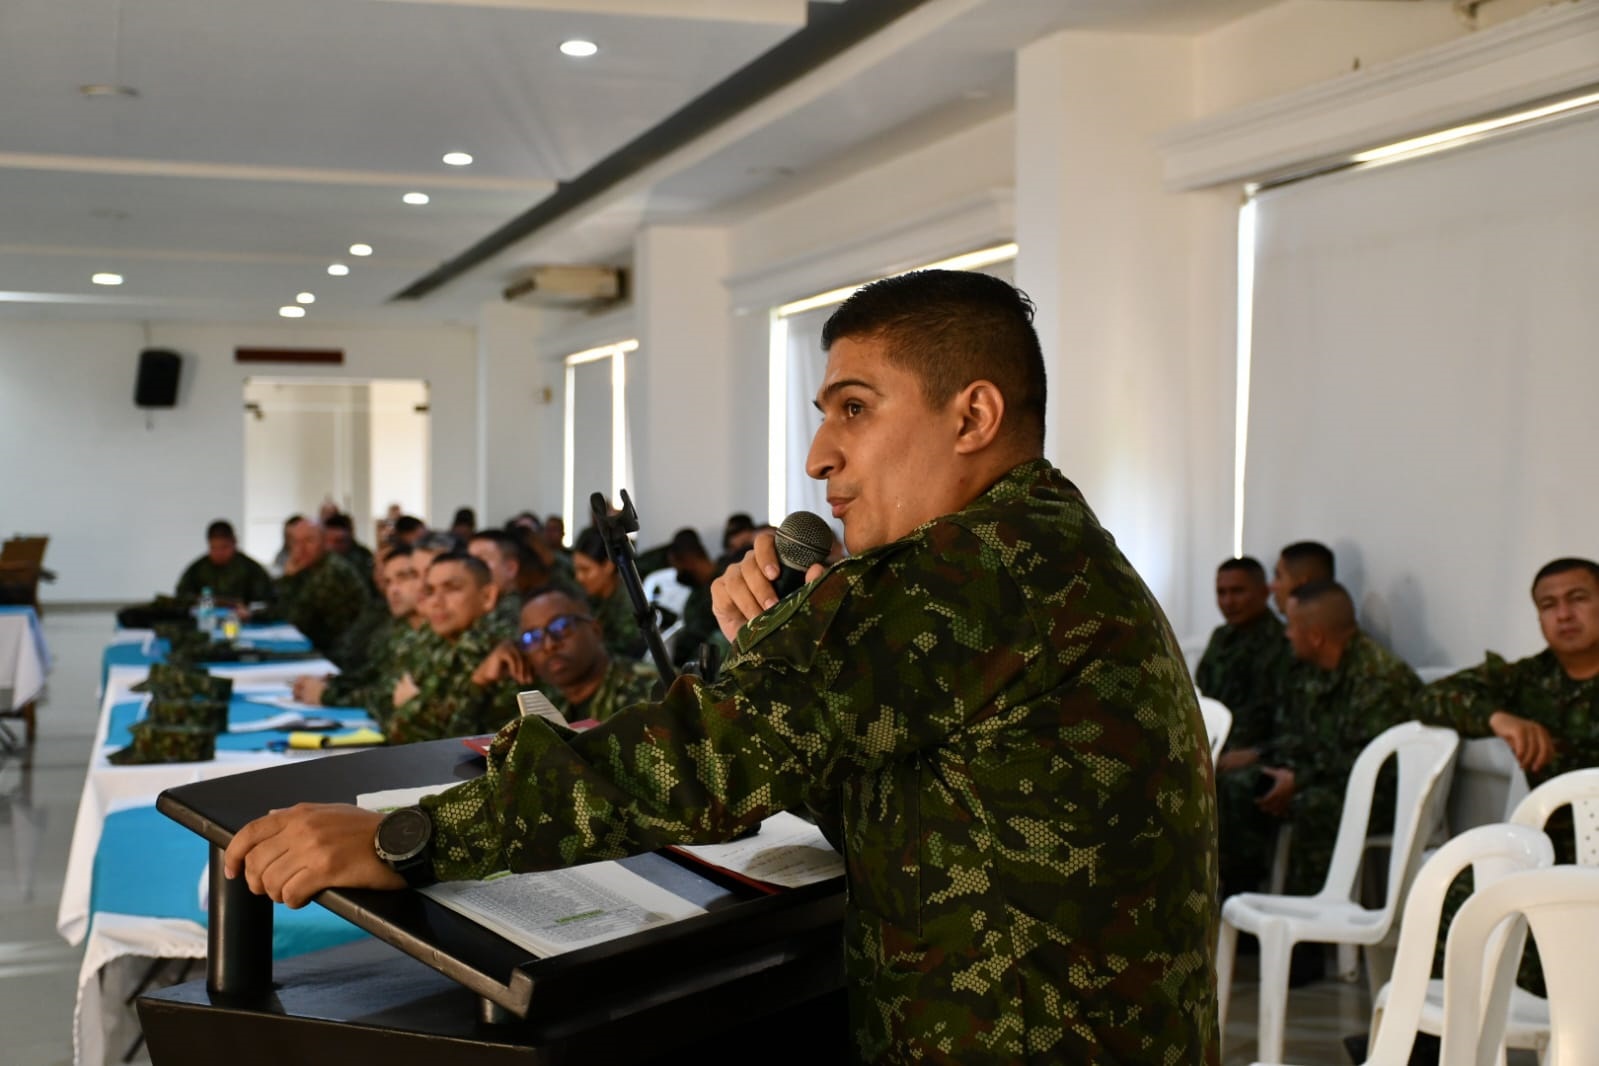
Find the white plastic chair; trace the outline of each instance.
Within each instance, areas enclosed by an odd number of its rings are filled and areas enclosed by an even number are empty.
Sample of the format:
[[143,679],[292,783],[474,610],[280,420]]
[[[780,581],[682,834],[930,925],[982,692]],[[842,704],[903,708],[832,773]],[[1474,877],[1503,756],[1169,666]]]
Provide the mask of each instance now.
[[1444,1029],[1440,1062],[1445,1066],[1489,1066],[1497,1059],[1506,1030],[1507,1010],[1528,925],[1537,944],[1549,998],[1551,1035],[1546,1066],[1592,1066],[1599,1061],[1599,1010],[1595,1010],[1592,983],[1594,950],[1599,943],[1599,868],[1557,866],[1509,875],[1472,894],[1454,918],[1446,945]]
[[683,611],[691,590],[677,580],[676,571],[669,566],[652,572],[643,578],[641,584],[646,597],[650,603],[672,612],[674,619],[662,632],[663,641],[669,642],[681,628]]
[[1196,690],[1196,694],[1209,741],[1213,763],[1220,753],[1229,733],[1233,719],[1232,711],[1220,701],[1203,695]]
[[[1298,941],[1373,946],[1387,939],[1420,860],[1421,849],[1441,813],[1447,790],[1444,786],[1459,741],[1455,731],[1409,722],[1390,728],[1369,743],[1356,760],[1346,784],[1340,823],[1324,886],[1315,896],[1288,896],[1248,893],[1233,896],[1224,904],[1217,955],[1219,1023],[1225,1028],[1238,932],[1254,933],[1260,941],[1261,982],[1257,1048],[1262,1061],[1276,1062],[1281,1060],[1291,951]],[[1398,759],[1398,785],[1384,907],[1368,910],[1357,902],[1356,883],[1378,772],[1390,755]]]
[[[1495,824],[1474,828],[1450,840],[1428,859],[1414,879],[1403,913],[1392,979],[1379,993],[1373,1008],[1368,1063],[1407,1063],[1417,1032],[1441,1033],[1442,983],[1429,981],[1444,901],[1451,883],[1468,864],[1472,868],[1474,889],[1481,889],[1512,873],[1553,866],[1555,857],[1552,842],[1541,830],[1521,825]],[[1439,996],[1435,1009],[1430,1001],[1434,984]]]
[[[1599,867],[1599,768],[1574,771],[1554,778],[1527,794],[1509,815],[1508,821],[1517,826],[1542,831],[1550,816],[1559,808],[1570,805],[1573,810],[1578,866]],[[1507,1013],[1504,1030],[1504,1042],[1508,1048],[1534,1049],[1543,1061],[1551,1032],[1548,1000],[1513,985],[1508,994]],[[1444,1024],[1444,981],[1434,979],[1426,986],[1426,996],[1418,1021],[1419,1031],[1442,1036]],[[1380,992],[1375,1011],[1382,1010],[1383,998]],[[1484,885],[1478,874],[1476,887]],[[1495,743],[1504,748],[1503,743],[1495,739]]]

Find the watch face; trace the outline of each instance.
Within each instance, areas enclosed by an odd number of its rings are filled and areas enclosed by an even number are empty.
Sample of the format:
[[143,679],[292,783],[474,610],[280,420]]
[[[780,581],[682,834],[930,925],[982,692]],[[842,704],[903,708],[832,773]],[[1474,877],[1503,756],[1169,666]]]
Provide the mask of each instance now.
[[380,824],[378,835],[378,846],[392,861],[412,857],[427,844],[431,834],[431,822],[426,814],[414,808],[403,808],[389,814]]

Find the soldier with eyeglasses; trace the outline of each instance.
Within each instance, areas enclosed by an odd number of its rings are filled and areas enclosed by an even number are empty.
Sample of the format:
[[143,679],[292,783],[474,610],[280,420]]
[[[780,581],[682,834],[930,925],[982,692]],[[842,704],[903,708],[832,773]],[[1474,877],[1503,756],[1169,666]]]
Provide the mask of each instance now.
[[513,645],[502,645],[482,663],[473,679],[478,685],[491,686],[509,680],[538,686],[569,722],[606,720],[625,707],[659,698],[659,674],[650,664],[612,658],[606,647],[601,626],[585,606],[565,592],[551,591],[536,596],[521,609],[522,628]]

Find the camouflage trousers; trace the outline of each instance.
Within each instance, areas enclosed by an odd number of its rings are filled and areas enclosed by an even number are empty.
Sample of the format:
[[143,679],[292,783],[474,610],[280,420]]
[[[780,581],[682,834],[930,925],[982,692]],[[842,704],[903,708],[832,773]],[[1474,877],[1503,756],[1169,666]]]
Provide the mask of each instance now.
[[[1254,801],[1270,784],[1257,766],[1219,776],[1217,783],[1220,847],[1221,897],[1241,892],[1264,890],[1275,852],[1278,834],[1285,821],[1261,810]],[[1293,895],[1311,895],[1322,889],[1336,840],[1343,802],[1343,792],[1329,787],[1313,787],[1295,794],[1287,822],[1293,830],[1284,892]]]

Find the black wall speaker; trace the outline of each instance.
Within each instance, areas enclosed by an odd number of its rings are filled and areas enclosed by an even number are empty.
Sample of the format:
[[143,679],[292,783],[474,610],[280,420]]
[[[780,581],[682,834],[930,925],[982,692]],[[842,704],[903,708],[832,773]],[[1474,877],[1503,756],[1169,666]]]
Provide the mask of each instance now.
[[170,408],[176,404],[181,366],[181,355],[170,350],[148,349],[140,352],[134,400],[136,405],[143,408]]

